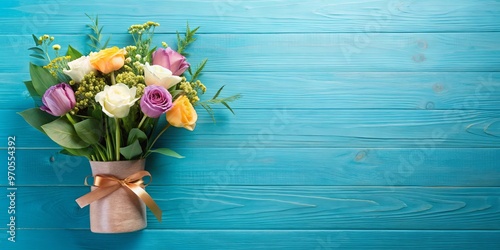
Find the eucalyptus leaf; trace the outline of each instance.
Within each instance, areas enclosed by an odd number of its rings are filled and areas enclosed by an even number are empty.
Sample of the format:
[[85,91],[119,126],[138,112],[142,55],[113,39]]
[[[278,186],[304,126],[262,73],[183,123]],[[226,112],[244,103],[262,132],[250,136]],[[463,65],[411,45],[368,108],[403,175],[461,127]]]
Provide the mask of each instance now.
[[43,56],[38,54],[33,54],[35,53],[28,55],[31,56],[31,57],[43,60],[47,59]]
[[38,66],[34,64],[30,63],[30,72],[32,84],[37,93],[41,96],[43,96],[43,95],[48,88],[56,84],[57,84],[57,79],[50,74],[50,72],[42,67]]
[[87,143],[92,144],[90,145],[95,144],[99,142],[103,133],[100,122],[98,120],[94,119],[86,119],[82,121],[75,124],[74,125],[75,130],[77,134],[81,139]]
[[32,35],[33,39],[36,45],[40,45],[43,43],[37,38],[39,37],[36,37],[33,33]]
[[49,137],[51,139],[62,147],[70,149],[80,149],[88,147],[90,144],[82,140],[77,134],[74,127],[66,118],[60,118],[47,124],[42,125],[41,127]]
[[40,54],[44,54],[44,51],[40,48],[36,47],[32,47],[27,50],[31,50],[35,52]]
[[121,147],[120,149],[120,153],[128,160],[130,160],[142,154],[142,148],[138,140],[135,140],[134,142],[129,145],[125,147]]
[[20,115],[25,119],[25,121],[33,127],[45,134],[45,132],[42,128],[42,125],[52,122],[57,119],[59,118],[54,116],[53,116],[44,111],[43,111],[39,108],[31,108],[18,113]]
[[177,158],[185,158],[185,157],[170,149],[166,148],[157,148],[159,149],[150,150],[151,153],[157,153],[172,157]]

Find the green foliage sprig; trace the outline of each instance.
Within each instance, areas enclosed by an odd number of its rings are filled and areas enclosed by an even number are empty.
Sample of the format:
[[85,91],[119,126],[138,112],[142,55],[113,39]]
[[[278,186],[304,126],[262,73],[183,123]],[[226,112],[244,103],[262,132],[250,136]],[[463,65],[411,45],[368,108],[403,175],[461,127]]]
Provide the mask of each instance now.
[[222,98],[218,98],[223,89],[225,85],[223,85],[216,93],[211,99],[199,102],[196,104],[202,106],[208,113],[211,117],[214,122],[215,122],[215,118],[213,110],[211,106],[212,105],[217,104],[221,104],[225,106],[231,113],[235,114],[235,113],[228,103],[231,102],[235,101],[241,98],[241,94],[238,94],[227,97]]
[[42,60],[43,63],[39,65],[46,65],[51,62],[51,59],[49,53],[49,47],[54,41],[54,37],[46,34],[42,36],[38,37],[36,35],[32,34],[33,39],[35,43],[35,46],[28,49],[32,51],[32,55],[31,53],[30,56],[36,59]]
[[187,23],[186,32],[183,38],[180,34],[181,33],[177,32],[177,46],[178,44],[177,52],[187,57],[189,54],[184,51],[189,45],[195,41],[196,41],[196,38],[194,36],[200,27],[201,26],[196,27],[195,29],[191,30],[189,26],[189,23]]
[[86,14],[89,19],[90,19],[92,23],[87,25],[86,26],[91,29],[93,33],[88,35],[90,41],[91,42],[87,45],[97,51],[106,48],[111,38],[112,37],[108,37],[108,38],[104,44],[101,44],[103,27],[99,27],[99,19],[97,14],[95,18],[91,17],[90,15]]
[[[223,85],[216,93],[212,98],[204,101],[196,102],[192,102],[196,105],[201,105],[208,113],[211,117],[215,123],[215,118],[213,110],[212,105],[221,104],[225,106],[231,113],[235,114],[233,109],[230,107],[229,103],[241,98],[241,94],[237,94],[232,96],[221,98],[219,96],[222,91],[224,87]],[[186,29],[186,32],[182,38],[178,31],[177,34],[177,52],[187,57],[189,54],[185,52],[185,49],[192,43],[197,40],[196,39],[195,35],[199,28],[199,26],[193,29],[190,29],[188,22]],[[202,62],[197,65],[194,74],[191,65],[187,71],[191,75],[190,82],[194,83],[201,74],[209,59],[203,59]],[[205,93],[203,91],[201,94]]]
[[[119,56],[123,56],[124,62],[111,70],[103,69],[91,59],[97,54],[82,53],[68,45],[66,54],[61,53],[61,45],[53,44],[54,38],[48,35],[38,37],[33,35],[35,46],[29,49],[33,58],[42,65],[30,64],[30,72],[31,80],[24,82],[37,107],[19,113],[30,125],[44,133],[63,148],[62,153],[86,157],[93,161],[103,161],[126,160],[146,158],[152,152],[178,158],[184,157],[169,149],[163,148],[154,149],[154,144],[170,126],[183,127],[190,130],[194,129],[195,120],[179,125],[175,120],[171,120],[175,115],[167,117],[167,124],[157,132],[160,116],[146,114],[138,100],[143,97],[148,77],[152,77],[153,71],[145,65],[152,62],[152,54],[156,49],[153,44],[154,29],[160,24],[149,21],[143,24],[133,24],[128,30],[135,43],[121,49],[116,47],[106,49],[111,38],[104,41],[98,16],[93,17],[86,15],[91,21],[88,48],[98,53],[118,50]],[[217,90],[211,99],[201,101],[199,97],[206,92],[207,88],[199,79],[208,62],[207,58],[185,69],[191,62],[175,53],[175,57],[183,60],[182,71],[179,75],[173,76],[165,70],[167,77],[175,78],[176,84],[170,85],[168,90],[174,102],[178,98],[188,98],[190,104],[182,103],[192,110],[192,106],[200,105],[207,111],[215,122],[213,105],[222,104],[234,114],[234,110],[228,104],[240,98],[240,94],[227,97],[220,97],[224,86]],[[95,97],[109,86],[112,87],[118,82],[130,90],[135,87],[129,98],[135,100],[129,105],[128,114],[120,117],[109,114]],[[74,92],[75,104],[70,101],[59,103],[65,110],[61,113],[48,113],[46,107],[40,110],[41,98],[65,98],[59,93],[54,97],[52,91],[45,96],[48,89],[53,87],[58,90]],[[186,33],[182,35],[177,32],[177,52],[187,57],[187,49],[196,39],[195,35],[199,27],[191,29],[187,23]],[[80,75],[74,75],[80,63],[84,65],[92,64]],[[154,79],[150,78],[149,84],[154,84]],[[163,41],[162,46],[168,48],[167,44]],[[75,64],[69,63],[80,58]],[[64,85],[54,86],[64,81]]]

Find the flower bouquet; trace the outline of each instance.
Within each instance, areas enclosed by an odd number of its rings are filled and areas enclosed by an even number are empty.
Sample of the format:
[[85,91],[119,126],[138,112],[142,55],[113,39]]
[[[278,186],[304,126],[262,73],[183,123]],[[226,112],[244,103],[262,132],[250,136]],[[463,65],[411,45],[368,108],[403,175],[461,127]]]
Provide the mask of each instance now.
[[[194,130],[197,120],[196,107],[202,106],[213,117],[212,104],[222,104],[233,112],[228,103],[241,97],[236,95],[225,98],[218,97],[224,86],[219,89],[213,98],[201,101],[200,97],[207,89],[198,78],[208,60],[204,60],[196,67],[192,67],[186,58],[186,48],[196,40],[195,34],[199,27],[192,29],[188,25],[185,35],[177,34],[177,48],[173,49],[163,42],[161,48],[153,47],[154,30],[160,24],[153,22],[130,26],[128,30],[135,43],[123,48],[108,46],[110,39],[102,42],[102,31],[97,18],[89,17],[93,23],[87,26],[93,31],[89,36],[91,53],[83,54],[69,45],[66,54],[61,54],[61,45],[54,44],[54,37],[47,35],[33,37],[36,46],[30,48],[34,61],[29,65],[31,80],[24,82],[37,107],[19,113],[32,126],[42,132],[63,148],[61,153],[88,158],[92,171],[92,177],[85,178],[85,184],[91,186],[91,192],[77,199],[77,203],[82,207],[90,204],[91,231],[101,233],[114,233],[136,231],[146,227],[146,206],[150,208],[160,222],[162,217],[161,210],[145,190],[144,176],[151,181],[151,175],[144,170],[146,158],[153,152],[173,157],[182,158],[178,153],[166,148],[155,148],[155,143],[170,126]],[[160,119],[166,119],[166,126],[160,126]]]

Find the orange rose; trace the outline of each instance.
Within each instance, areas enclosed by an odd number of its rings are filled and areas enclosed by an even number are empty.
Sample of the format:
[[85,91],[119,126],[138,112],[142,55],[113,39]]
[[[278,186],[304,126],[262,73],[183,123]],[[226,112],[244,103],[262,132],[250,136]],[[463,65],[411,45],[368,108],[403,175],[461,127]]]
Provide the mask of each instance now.
[[105,74],[107,74],[113,71],[120,69],[124,65],[125,59],[125,50],[117,48],[116,46],[111,48],[101,50],[97,53],[92,53],[90,56],[90,62],[93,68],[94,68]]
[[175,100],[171,109],[166,112],[166,116],[167,120],[172,126],[177,127],[183,127],[188,130],[193,131],[196,125],[197,118],[197,114],[194,108],[187,97],[183,95]]

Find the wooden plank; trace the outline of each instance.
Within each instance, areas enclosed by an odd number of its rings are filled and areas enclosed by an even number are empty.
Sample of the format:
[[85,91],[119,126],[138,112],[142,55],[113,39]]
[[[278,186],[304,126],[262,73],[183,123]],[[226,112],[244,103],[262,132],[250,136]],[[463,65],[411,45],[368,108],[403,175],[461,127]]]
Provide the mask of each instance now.
[[[149,211],[148,229],[270,229],[297,230],[301,229],[320,230],[342,229],[393,230],[500,230],[500,187],[477,187],[473,188],[455,187],[403,187],[395,188],[375,186],[365,187],[303,186],[223,186],[198,185],[194,186],[152,186],[146,189],[164,211],[164,222],[159,224]],[[57,229],[89,229],[88,208],[80,209],[74,200],[89,191],[89,187],[25,187],[19,186],[16,192],[16,214],[19,218],[18,228]],[[1,213],[0,221],[7,221],[8,213]],[[8,207],[6,199],[0,201],[0,207]]]
[[[230,148],[368,148],[414,148],[431,143],[437,148],[456,147],[460,148],[483,147],[499,147],[498,137],[500,132],[499,111],[451,110],[350,110],[320,109],[289,109],[278,107],[274,110],[258,109],[244,109],[236,110],[236,118],[229,111],[217,112],[215,125],[207,113],[200,111],[197,129],[193,132],[176,128],[167,131],[157,146],[196,148],[209,148],[213,147]],[[0,117],[10,122],[0,123],[0,138],[5,138],[9,135],[19,136],[17,146],[21,148],[37,148],[57,147],[50,139],[29,126],[23,119],[12,110],[0,110]],[[160,126],[167,122],[161,119]],[[0,149],[7,147],[0,144]]]
[[[206,67],[206,71],[219,72],[293,72],[298,77],[306,78],[310,73],[333,72],[419,72],[423,71],[434,72],[461,72],[465,71],[476,72],[500,71],[500,48],[497,42],[500,38],[500,33],[385,33],[381,34],[367,33],[373,37],[360,43],[353,33],[331,34],[217,34],[198,35],[198,41],[189,49],[192,54],[190,61],[195,64],[208,57],[211,61]],[[0,73],[10,73],[27,72],[29,58],[27,49],[33,45],[33,39],[29,36],[0,36],[0,38],[10,42],[0,48],[0,54],[11,54],[10,60],[0,61]],[[60,35],[56,39],[64,48],[69,44],[83,50],[86,39],[84,35]],[[129,35],[116,34],[109,45],[123,46],[131,43]],[[170,44],[175,44],[173,35],[157,35],[156,42],[164,40]]]
[[[154,177],[153,186],[186,185],[275,185],[340,186],[344,185],[355,186],[443,186],[496,187],[500,186],[500,168],[497,164],[500,160],[500,149],[479,149],[475,148],[451,149],[437,149],[430,144],[419,148],[401,149],[298,148],[284,149],[277,148],[257,149],[221,148],[204,148],[200,149],[182,148],[177,150],[187,157],[182,160],[154,155],[148,159],[147,169]],[[22,186],[54,185],[59,186],[82,186],[84,176],[90,175],[90,168],[85,158],[71,157],[56,153],[60,150],[23,150],[17,150],[16,184]],[[0,178],[0,185],[7,186],[7,178]],[[7,168],[2,168],[0,175],[7,176]],[[7,155],[6,150],[0,150],[0,155]]]
[[[119,4],[94,0],[78,3],[67,0],[48,0],[43,2],[29,1],[6,3],[2,5],[2,34],[20,34],[42,33],[48,30],[61,33],[86,33],[85,25],[89,22],[83,13],[98,13],[101,21],[106,26],[108,31],[119,32],[132,24],[153,20],[161,23],[159,30],[163,32],[172,32],[183,27],[187,19],[192,25],[203,25],[203,32],[212,33],[276,33],[299,32],[303,33],[318,32],[409,32],[455,32],[500,31],[497,21],[500,11],[500,4],[496,1],[483,1],[449,0],[436,2],[431,0],[409,1],[370,0],[366,1],[322,1],[318,0],[304,1],[295,0],[247,1],[236,0],[226,1],[214,1],[192,0],[177,2],[173,4],[159,0],[149,1],[147,6],[141,6],[132,1],[124,1]],[[189,9],[189,15],[185,14]],[[272,15],[268,14],[272,9]],[[19,27],[19,19],[22,23]]]
[[[322,109],[435,109],[496,110],[500,109],[500,72],[477,72],[472,73],[454,72],[420,72],[416,73],[386,72],[348,72],[312,74],[306,77],[298,77],[292,73],[280,75],[270,72],[247,72],[243,78],[240,73],[229,73],[207,72],[202,75],[202,79],[208,88],[205,98],[212,97],[220,85],[226,85],[223,93],[227,96],[238,93],[243,93],[243,98],[232,104],[235,109],[272,109],[279,105],[292,109],[301,108],[317,108],[320,103]],[[25,72],[21,74],[0,74],[0,108],[5,109],[26,109],[34,106],[22,81],[29,79],[29,75]],[[250,78],[252,83],[247,83]]]
[[408,230],[395,231],[373,230],[251,230],[158,230],[149,229],[129,234],[94,234],[87,230],[65,230],[57,229],[51,230],[21,229],[17,231],[16,243],[4,243],[11,249],[28,249],[35,245],[41,249],[48,249],[53,248],[55,244],[61,249],[127,249],[132,246],[136,248],[156,248],[160,246],[164,249],[232,249],[236,250],[273,249],[315,249],[320,250],[343,249],[415,249],[419,248],[426,249],[446,250],[450,249],[465,250],[475,249],[492,250],[498,249],[500,235],[500,231],[456,230],[445,231],[427,230],[412,231]]

